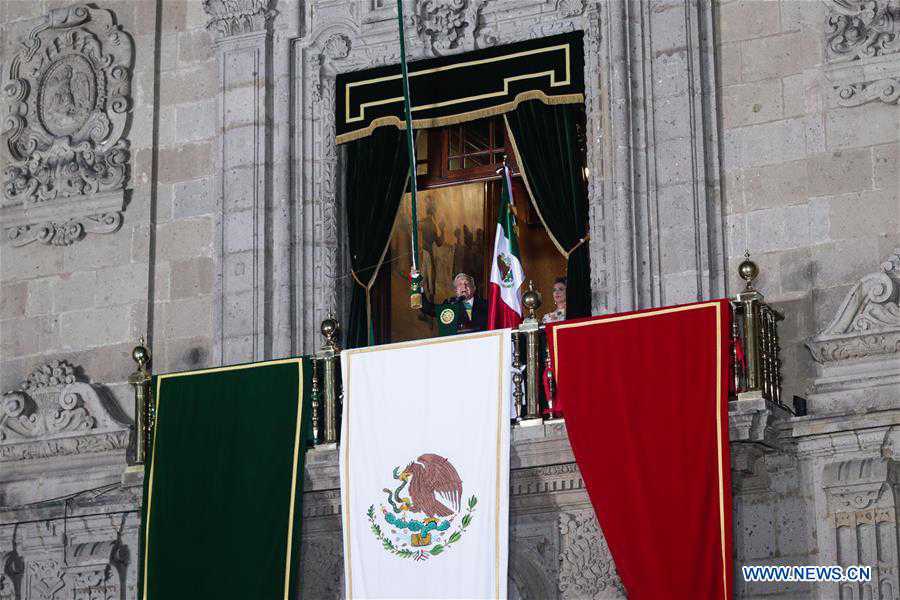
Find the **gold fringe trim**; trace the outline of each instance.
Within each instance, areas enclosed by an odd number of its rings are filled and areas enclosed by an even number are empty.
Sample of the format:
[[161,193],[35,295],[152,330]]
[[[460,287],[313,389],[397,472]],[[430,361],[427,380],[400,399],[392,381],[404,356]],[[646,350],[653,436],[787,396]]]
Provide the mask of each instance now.
[[[516,109],[520,103],[530,100],[539,100],[548,105],[579,104],[584,102],[584,94],[548,95],[539,89],[519,93],[512,101],[486,108],[457,114],[427,119],[413,119],[413,125],[414,129],[441,127],[506,113]],[[342,134],[336,137],[336,144],[342,144],[369,136],[378,127],[392,125],[401,130],[406,130],[405,121],[395,116],[387,116],[375,119],[365,128]]]

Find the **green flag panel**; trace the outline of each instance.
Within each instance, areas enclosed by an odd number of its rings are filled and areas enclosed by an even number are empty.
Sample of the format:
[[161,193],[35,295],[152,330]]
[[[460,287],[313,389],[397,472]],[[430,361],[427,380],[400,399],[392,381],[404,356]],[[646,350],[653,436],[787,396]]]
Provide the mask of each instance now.
[[244,600],[251,598],[285,600],[297,597],[303,446],[307,436],[309,367],[303,359],[298,358],[158,376],[156,384],[156,423],[151,460],[146,467],[140,596],[143,600],[185,600],[189,599]]

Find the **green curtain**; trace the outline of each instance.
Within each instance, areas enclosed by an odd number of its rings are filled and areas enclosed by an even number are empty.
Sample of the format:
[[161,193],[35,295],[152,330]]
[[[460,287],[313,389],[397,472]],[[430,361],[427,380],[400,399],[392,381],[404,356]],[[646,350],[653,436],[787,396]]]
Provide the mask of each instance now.
[[393,127],[379,127],[369,136],[346,144],[346,202],[350,258],[354,282],[345,345],[349,348],[375,344],[384,341],[376,338],[371,307],[370,292],[386,253],[398,208],[408,181],[408,153],[405,138],[406,132]]
[[300,534],[304,447],[310,442],[310,368],[307,359],[298,358],[158,376],[155,381],[156,420],[151,461],[146,465],[138,597],[143,600],[186,600],[190,599],[243,600],[255,598],[291,600],[297,597],[299,584]]
[[512,138],[519,166],[522,171],[526,185],[544,224],[559,250],[567,259],[567,319],[591,315],[590,268],[587,240],[588,236],[588,208],[586,184],[583,173],[584,157],[578,138],[579,127],[583,127],[584,113],[582,105],[547,105],[539,100],[532,100],[520,104],[516,109],[505,115]]

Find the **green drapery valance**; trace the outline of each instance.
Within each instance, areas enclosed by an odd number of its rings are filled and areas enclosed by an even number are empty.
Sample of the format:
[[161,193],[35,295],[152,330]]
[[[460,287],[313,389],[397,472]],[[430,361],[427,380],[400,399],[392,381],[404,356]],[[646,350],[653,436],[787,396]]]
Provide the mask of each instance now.
[[[411,109],[414,128],[437,127],[504,113],[515,109],[522,100],[538,99],[547,104],[583,104],[584,80],[583,32],[577,31],[564,34],[411,63],[409,67]],[[368,136],[378,127],[388,125],[405,130],[401,70],[400,65],[382,67],[338,75],[336,83],[336,140],[338,144]]]

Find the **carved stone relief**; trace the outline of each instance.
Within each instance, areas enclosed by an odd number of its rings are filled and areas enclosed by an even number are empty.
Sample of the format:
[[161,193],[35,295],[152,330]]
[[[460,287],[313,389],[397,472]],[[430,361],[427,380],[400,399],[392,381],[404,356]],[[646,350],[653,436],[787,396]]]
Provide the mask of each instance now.
[[625,598],[625,592],[616,572],[615,565],[594,513],[591,509],[559,514],[559,527],[561,538],[559,585],[561,598],[581,598],[614,599]]
[[110,541],[88,542],[66,546],[66,562],[65,573],[63,578],[74,600],[118,600],[121,596],[125,567],[128,561],[128,548],[115,540]]
[[225,37],[264,30],[267,22],[274,14],[269,8],[269,0],[203,0],[204,10],[210,17],[207,27],[216,31],[220,36]]
[[40,600],[53,600],[57,593],[65,587],[65,583],[63,579],[63,572],[59,561],[50,558],[41,560],[28,561],[26,577],[26,588],[25,597]]
[[0,555],[0,600],[18,600],[21,596],[22,580],[25,570],[23,561],[21,557],[15,549]]
[[896,22],[896,5],[890,0],[829,0],[827,3],[830,9],[827,19],[828,28],[827,35],[827,48],[830,60],[855,60],[887,54],[900,50],[899,28]]
[[900,463],[886,458],[873,457],[852,459],[826,465],[823,471],[823,481],[834,542],[835,556],[827,558],[839,565],[863,564],[873,567],[872,580],[866,583],[833,585],[838,598],[871,598],[875,600],[893,600],[900,589],[898,577],[898,547],[896,485],[900,480]]
[[121,225],[130,156],[127,134],[134,48],[131,37],[118,26],[111,11],[81,5],[51,10],[26,38],[19,53],[10,62],[9,79],[3,90],[8,104],[4,135],[12,161],[4,172],[4,191],[0,209],[0,218],[5,238],[17,247],[36,241],[52,245],[69,245],[83,238],[86,233],[114,233]]
[[19,389],[7,392],[0,397],[0,462],[120,449],[127,444],[127,431],[123,415],[112,416],[110,404],[102,398],[97,388],[77,378],[75,367],[64,361],[52,361],[34,368]]
[[415,3],[412,21],[419,37],[424,42],[431,53],[438,55],[457,50],[474,50],[480,14],[486,0],[423,0]]
[[[70,599],[75,600],[121,600],[135,597],[137,573],[135,561],[139,527],[135,498],[125,506],[119,504],[121,488],[113,491],[105,501],[90,500],[87,507],[80,499],[70,498],[70,502],[42,509],[51,511],[46,520],[33,521],[34,517],[45,513],[26,508],[23,513],[14,510],[3,515],[13,519],[0,531],[0,600]],[[64,513],[71,513],[68,519],[50,515]],[[116,516],[99,514],[105,510],[112,512]]]
[[882,264],[879,271],[865,276],[849,292],[831,323],[821,332],[807,343],[816,361],[820,363],[829,363],[854,359],[879,359],[888,358],[900,352],[900,249],[896,249]]
[[900,55],[896,54],[900,48],[900,5],[894,0],[825,0],[828,10],[826,18],[826,56],[830,64],[827,71],[836,91],[838,104],[846,106],[854,106],[877,100],[888,103],[896,103],[900,97]]

